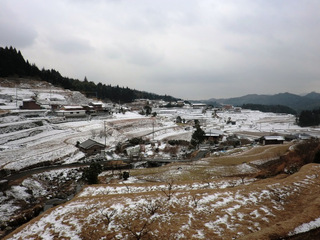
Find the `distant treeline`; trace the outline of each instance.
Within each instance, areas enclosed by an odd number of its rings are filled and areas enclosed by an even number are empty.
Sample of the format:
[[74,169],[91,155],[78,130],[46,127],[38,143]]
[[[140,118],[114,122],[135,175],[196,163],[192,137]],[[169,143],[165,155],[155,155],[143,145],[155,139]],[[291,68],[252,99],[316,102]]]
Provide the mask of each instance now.
[[305,110],[301,112],[299,118],[298,122],[299,126],[304,127],[312,126],[316,126],[320,125],[320,107],[319,109],[311,110]]
[[243,109],[247,109],[256,110],[263,112],[264,112],[283,113],[296,115],[297,113],[296,111],[291,108],[287,106],[281,105],[270,105],[252,104],[243,104],[242,107]]
[[179,99],[166,95],[159,95],[143,91],[135,90],[125,87],[107,85],[100,83],[97,84],[91,81],[88,81],[86,76],[83,81],[62,76],[59,72],[53,69],[49,70],[44,69],[40,70],[38,68],[35,64],[31,64],[23,58],[21,52],[12,47],[6,47],[4,48],[0,47],[0,77],[16,77],[33,78],[48,82],[56,86],[75,91],[79,91],[89,97],[96,97],[102,100],[110,100],[114,102],[123,102],[121,103],[131,102],[136,99],[147,99],[154,100],[161,99],[167,101],[175,101]]

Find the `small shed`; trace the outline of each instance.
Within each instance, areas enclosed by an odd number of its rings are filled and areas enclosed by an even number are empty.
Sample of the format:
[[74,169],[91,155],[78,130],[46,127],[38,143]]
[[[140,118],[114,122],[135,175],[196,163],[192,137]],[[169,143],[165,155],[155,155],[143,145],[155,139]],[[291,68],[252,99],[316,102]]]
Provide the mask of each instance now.
[[78,145],[76,146],[87,155],[91,155],[96,154],[101,152],[101,150],[105,149],[105,145],[91,139],[89,139],[81,143],[76,144]]
[[260,143],[263,145],[278,144],[283,144],[283,143],[285,140],[286,139],[282,136],[264,136],[260,138]]

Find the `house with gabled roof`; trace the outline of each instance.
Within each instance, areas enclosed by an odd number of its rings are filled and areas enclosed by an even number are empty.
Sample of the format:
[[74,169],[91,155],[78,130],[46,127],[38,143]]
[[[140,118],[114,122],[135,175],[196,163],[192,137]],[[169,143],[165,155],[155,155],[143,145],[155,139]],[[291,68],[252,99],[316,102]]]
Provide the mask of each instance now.
[[212,129],[214,128],[205,130],[205,134],[204,135],[205,139],[211,142],[220,141],[221,141],[224,135],[224,132],[220,130],[216,129]]
[[279,144],[283,144],[285,140],[286,139],[282,136],[264,136],[260,138],[260,142],[262,145]]
[[83,106],[66,105],[59,108],[61,109],[56,111],[57,116],[72,117],[86,117],[86,111],[83,107]]
[[23,105],[19,107],[21,108],[19,109],[41,109],[41,108],[40,104],[37,103],[35,99],[31,98],[29,99],[23,99]]
[[78,148],[87,155],[91,155],[100,153],[101,151],[105,149],[105,145],[96,141],[92,140],[93,139],[89,139],[81,143],[78,142],[77,145]]

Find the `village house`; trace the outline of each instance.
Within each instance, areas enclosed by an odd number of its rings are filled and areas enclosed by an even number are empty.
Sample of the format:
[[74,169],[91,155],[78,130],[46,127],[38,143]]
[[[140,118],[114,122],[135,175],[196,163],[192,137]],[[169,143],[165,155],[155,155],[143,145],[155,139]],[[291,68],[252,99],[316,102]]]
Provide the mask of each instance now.
[[91,115],[96,115],[96,111],[95,111],[94,107],[86,104],[87,105],[82,105],[83,109],[87,112],[85,113]]
[[63,106],[59,109],[61,110],[56,111],[57,116],[72,117],[85,117],[86,115],[86,110],[81,106]]
[[214,142],[221,141],[223,137],[224,134],[223,131],[222,131],[215,129],[209,129],[205,130],[205,135],[204,133],[205,140],[206,140],[210,142]]
[[125,152],[128,157],[133,160],[138,160],[140,156],[141,146],[139,145],[135,145],[137,146],[132,146],[125,149]]
[[30,98],[31,99],[23,99],[23,105],[19,107],[21,108],[19,109],[41,109],[41,107],[34,99]]
[[222,106],[223,110],[225,110],[229,111],[233,109],[233,106],[229,104],[226,104]]
[[283,143],[285,140],[286,139],[282,136],[264,136],[260,138],[260,143],[263,145],[278,144],[283,144]]
[[180,107],[184,106],[184,101],[182,100],[178,100],[177,102],[177,106],[181,106]]
[[90,102],[89,105],[92,106],[95,111],[99,112],[104,111],[104,106],[102,102]]
[[83,152],[87,155],[91,155],[101,153],[101,151],[105,149],[105,145],[91,139],[89,139],[81,143],[78,142],[76,146]]
[[206,107],[207,105],[204,103],[193,103],[192,105],[193,109],[201,109]]
[[133,102],[128,104],[131,110],[134,111],[138,111],[142,110],[145,106],[150,104],[150,100],[146,99],[135,99]]

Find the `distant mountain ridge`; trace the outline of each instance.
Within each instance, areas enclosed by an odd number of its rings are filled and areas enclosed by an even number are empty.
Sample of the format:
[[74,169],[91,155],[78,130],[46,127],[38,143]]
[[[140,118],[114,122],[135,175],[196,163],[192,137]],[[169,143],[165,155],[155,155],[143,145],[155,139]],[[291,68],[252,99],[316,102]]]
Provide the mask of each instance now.
[[286,92],[284,93],[280,93],[273,95],[265,95],[251,94],[240,97],[230,98],[224,98],[218,99],[212,98],[208,100],[204,100],[205,103],[214,105],[215,103],[222,104],[230,104],[236,106],[241,106],[244,104],[250,104],[273,105],[282,105],[287,106],[299,112],[303,110],[311,110],[320,107],[320,93],[314,92],[309,93],[303,96],[296,95],[291,93]]

